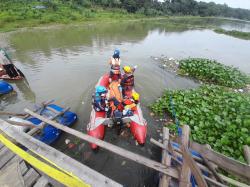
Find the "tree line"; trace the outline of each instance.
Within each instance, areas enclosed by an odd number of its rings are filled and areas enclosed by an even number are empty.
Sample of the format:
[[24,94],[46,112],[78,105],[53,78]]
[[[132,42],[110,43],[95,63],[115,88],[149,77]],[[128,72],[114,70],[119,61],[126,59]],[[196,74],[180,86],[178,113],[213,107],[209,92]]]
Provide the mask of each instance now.
[[[202,16],[218,16],[235,18],[240,19],[250,20],[250,10],[238,8],[232,8],[225,4],[216,4],[213,2],[208,3],[204,2],[198,2],[194,0],[165,0],[161,2],[157,0],[62,0],[65,2],[69,2],[81,6],[85,6],[90,7],[94,5],[98,5],[103,7],[112,8],[121,8],[125,10],[130,13],[139,13],[144,14],[149,16],[158,15],[181,15]],[[53,0],[46,0],[51,1]]]
[[[90,8],[95,8],[95,6],[100,6],[104,8],[111,8],[122,9],[130,13],[136,13],[143,14],[149,16],[153,16],[170,15],[168,16],[176,15],[180,15],[201,16],[205,17],[206,16],[217,16],[234,18],[241,19],[250,20],[250,10],[238,8],[232,8],[225,4],[216,4],[213,2],[208,3],[204,2],[198,2],[194,0],[166,0],[162,1],[154,0],[37,0],[42,4],[49,8],[56,10],[57,5],[62,3],[66,5],[70,5],[73,9]],[[0,8],[1,6],[1,2],[7,2],[12,4],[13,3],[22,1],[28,3],[36,1],[34,0],[0,0]]]

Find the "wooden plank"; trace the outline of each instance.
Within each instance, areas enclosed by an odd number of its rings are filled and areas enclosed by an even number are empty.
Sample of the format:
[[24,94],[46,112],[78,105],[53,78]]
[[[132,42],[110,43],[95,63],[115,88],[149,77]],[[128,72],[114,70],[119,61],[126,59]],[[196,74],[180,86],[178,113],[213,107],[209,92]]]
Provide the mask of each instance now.
[[[40,104],[43,106],[36,108],[38,109],[33,110],[33,112],[38,112],[38,111],[43,109],[44,108],[48,105],[54,102],[54,100],[47,100],[49,101],[45,101]],[[26,118],[30,116],[30,114],[27,114],[23,117]]]
[[245,159],[248,165],[250,165],[250,147],[246,145],[243,146],[243,147]]
[[28,171],[23,177],[25,185],[28,187],[32,186],[40,176],[33,168],[30,168]]
[[208,184],[209,184],[213,187],[213,186],[224,187],[228,187],[228,185],[220,184],[222,183],[218,182],[217,181],[205,176],[204,177]]
[[45,108],[56,114],[61,113],[59,111],[55,110],[55,109],[48,106]]
[[14,157],[7,162],[8,163],[4,165],[1,169],[1,170],[5,170],[8,166],[15,162],[19,162],[20,163],[22,159],[18,156],[16,154]]
[[20,171],[23,176],[25,175],[28,169],[28,168],[25,162],[23,161],[21,162],[20,163]]
[[198,185],[199,186],[204,187],[208,187],[208,186],[200,170],[191,156],[186,146],[184,145],[182,145],[181,148],[183,155],[183,159],[184,163],[182,164],[187,164],[191,170],[194,177]]
[[0,169],[6,164],[7,164],[8,161],[12,159],[12,158],[16,155],[7,148],[5,146],[2,150],[1,148],[0,155]]
[[[167,165],[165,166],[170,166],[171,164],[171,157],[167,151],[165,149],[167,149],[168,145],[169,135],[169,129],[165,127],[163,129],[163,144],[165,148],[164,150],[163,148],[162,153],[162,164]],[[159,187],[168,187],[171,179],[171,177],[169,177],[166,175],[162,175],[162,178],[161,176]]]
[[[150,138],[150,142],[159,147],[163,149],[165,149],[164,145],[156,140],[152,138]],[[172,146],[171,145],[173,151],[170,150],[172,149],[169,147],[167,148],[170,148],[166,151],[169,151],[172,155],[172,152],[175,154],[178,153],[182,154],[180,153],[182,153],[180,149]],[[193,159],[195,159],[195,161],[202,163],[203,163],[203,159],[198,157],[194,155],[192,155]]]
[[[188,187],[190,186],[190,182],[191,172],[188,164],[188,160],[185,159],[188,159],[184,157],[184,152],[183,154],[183,161],[180,177],[180,187]],[[181,141],[182,145],[180,146],[187,148],[188,148],[189,144],[189,139],[190,129],[188,125],[184,125],[182,129],[182,136]]]
[[0,115],[4,115],[15,116],[21,116],[22,117],[26,115],[27,114],[16,113],[10,112],[0,111]]
[[49,182],[47,177],[43,176],[41,177],[40,177],[34,185],[33,187],[49,187]]
[[[45,122],[41,122],[38,126],[37,128],[34,128],[30,130],[27,134],[32,135],[33,135],[40,131],[46,124]],[[53,120],[62,115],[71,108],[69,108],[69,107],[65,109],[58,113],[49,119],[52,120]],[[38,115],[37,113],[36,115]]]
[[202,155],[203,158],[206,158],[217,165],[221,168],[228,172],[247,182],[250,181],[250,166],[246,164],[242,163],[231,158],[225,156],[219,153],[214,151],[215,150],[208,149],[203,145],[193,142],[192,141],[191,147]]
[[5,133],[16,141],[23,145],[33,152],[34,152],[48,159],[57,165],[64,170],[74,174],[76,176],[90,185],[100,187],[98,186],[107,187],[121,187],[122,185],[112,180],[97,172],[77,161],[64,154],[40,141],[30,136],[23,132],[20,132],[6,122],[5,122],[0,119],[0,129],[5,129]]
[[205,158],[204,157],[204,161],[206,165],[212,173],[216,180],[217,180],[221,183],[223,184],[224,182],[220,176],[218,174],[215,169],[209,161]]
[[27,123],[25,122],[26,123],[22,122],[18,122],[10,120],[6,120],[8,123],[13,125],[20,126],[26,126],[32,128],[37,128],[37,125],[34,125],[34,124],[30,122],[30,124],[27,120]]
[[134,161],[141,164],[156,170],[172,177],[177,178],[178,178],[178,171],[175,169],[170,167],[166,167],[166,166],[160,163],[147,158],[124,149],[114,145],[98,139],[75,130],[66,126],[61,125],[51,120],[45,118],[27,109],[24,111],[39,119],[61,130],[77,137],[81,139],[97,145],[121,156]]
[[239,182],[235,180],[225,176],[221,174],[218,175],[226,182],[235,186],[240,187],[248,187],[250,186],[241,182]]
[[1,142],[0,145],[0,151],[4,146]]

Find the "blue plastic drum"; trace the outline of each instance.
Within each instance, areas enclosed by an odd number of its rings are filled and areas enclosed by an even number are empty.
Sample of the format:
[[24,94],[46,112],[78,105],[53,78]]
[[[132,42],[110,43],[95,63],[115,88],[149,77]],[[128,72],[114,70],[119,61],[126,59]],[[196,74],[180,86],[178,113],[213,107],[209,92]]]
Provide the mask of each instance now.
[[13,91],[13,87],[8,83],[4,81],[0,80],[0,94],[6,94],[12,91]]

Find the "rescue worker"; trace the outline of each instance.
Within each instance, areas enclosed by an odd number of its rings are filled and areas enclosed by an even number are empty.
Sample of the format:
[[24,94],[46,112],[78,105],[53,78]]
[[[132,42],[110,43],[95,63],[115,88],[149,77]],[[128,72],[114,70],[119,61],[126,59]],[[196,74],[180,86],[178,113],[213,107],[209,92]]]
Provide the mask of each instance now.
[[124,74],[121,81],[121,85],[123,90],[123,96],[125,96],[127,91],[132,91],[134,87],[134,76],[133,74],[136,68],[136,66],[133,68],[129,66],[124,66],[123,68]]
[[115,50],[113,55],[109,61],[110,66],[111,64],[111,69],[109,77],[109,82],[111,83],[113,81],[118,81],[120,84],[121,80],[121,76],[120,65],[121,65],[120,52],[117,48],[116,50]]
[[125,97],[125,99],[123,101],[124,108],[123,113],[124,116],[133,116],[133,112],[138,108],[136,108],[138,103],[139,103],[140,96],[137,92],[133,91],[132,96],[132,98]]
[[107,89],[103,86],[97,86],[96,89],[95,94],[93,96],[93,103],[92,103],[95,110],[95,111],[99,112],[100,111],[106,111],[107,113],[108,109],[108,108],[106,104],[107,104],[106,93],[107,95]]

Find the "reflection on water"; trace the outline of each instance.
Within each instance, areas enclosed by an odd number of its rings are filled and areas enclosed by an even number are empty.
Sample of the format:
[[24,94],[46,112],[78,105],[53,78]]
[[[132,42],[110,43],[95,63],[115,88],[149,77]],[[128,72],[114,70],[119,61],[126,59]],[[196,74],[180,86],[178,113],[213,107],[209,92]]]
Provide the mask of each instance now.
[[[51,99],[55,99],[59,105],[68,106],[78,114],[79,120],[73,127],[86,133],[86,126],[88,122],[91,108],[91,96],[95,85],[100,76],[109,71],[108,60],[115,48],[121,49],[122,65],[138,65],[135,75],[136,81],[136,89],[141,95],[142,108],[149,125],[147,142],[144,147],[136,146],[131,136],[125,137],[118,137],[111,128],[107,130],[105,140],[119,146],[153,159],[159,160],[159,150],[149,143],[149,137],[159,139],[157,130],[161,129],[161,125],[155,122],[150,116],[147,106],[160,96],[165,89],[175,89],[192,88],[198,85],[192,81],[164,71],[154,62],[151,56],[159,56],[163,55],[174,58],[201,57],[216,59],[228,65],[233,65],[250,74],[250,42],[222,35],[217,34],[210,30],[194,29],[190,30],[194,24],[199,28],[208,25],[222,26],[227,24],[226,21],[211,19],[195,19],[191,21],[183,19],[171,20],[111,23],[96,23],[77,26],[68,26],[51,29],[31,29],[27,31],[13,33],[10,37],[9,43],[13,51],[12,56],[17,65],[25,74],[30,85],[20,82],[12,83],[17,94],[14,98],[1,99],[1,110],[21,112],[25,106],[31,108],[34,103]],[[71,150],[67,149],[64,142],[65,138],[75,139],[65,134],[54,146],[109,177],[127,186],[156,186],[157,174],[153,171],[101,149],[98,153],[92,153],[87,144],[80,141],[81,146]]]

